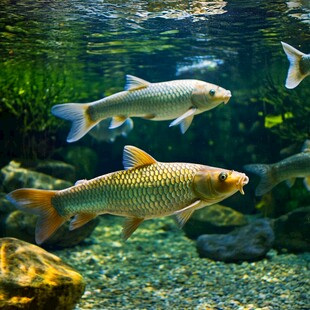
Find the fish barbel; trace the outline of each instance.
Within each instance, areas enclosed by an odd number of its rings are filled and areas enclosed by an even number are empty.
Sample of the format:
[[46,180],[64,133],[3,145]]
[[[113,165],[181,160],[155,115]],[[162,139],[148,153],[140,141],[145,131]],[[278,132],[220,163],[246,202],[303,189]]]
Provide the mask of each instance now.
[[306,140],[302,148],[302,152],[291,156],[284,159],[276,163],[270,164],[249,164],[244,166],[247,171],[257,174],[261,177],[260,181],[255,191],[256,196],[261,196],[268,192],[274,187],[285,180],[289,187],[293,186],[296,178],[304,178],[304,184],[306,188],[310,191],[310,140]]
[[168,120],[174,119],[170,126],[180,125],[182,134],[188,129],[195,115],[211,109],[222,103],[227,103],[231,96],[231,92],[216,85],[198,80],[178,80],[156,83],[151,83],[127,74],[125,90],[102,99],[93,102],[82,104],[74,103],[60,104],[52,107],[52,113],[56,116],[72,122],[72,126],[67,138],[67,142],[73,142],[78,140],[84,136],[87,132],[99,122],[104,119],[112,117],[110,128],[115,128],[120,126],[130,117],[139,117],[155,121]]
[[180,226],[184,225],[194,211],[201,208],[218,202],[230,196],[239,191],[243,194],[243,186],[247,184],[249,180],[245,174],[234,171],[197,164],[183,163],[166,163],[158,162],[147,153],[133,146],[125,146],[123,162],[125,170],[110,173],[91,180],[78,181],[75,186],[60,191],[32,189],[17,189],[6,196],[18,209],[35,214],[39,216],[36,228],[36,243],[41,244],[50,236],[66,221],[74,216],[70,223],[70,230],[80,227],[100,214],[109,214],[127,217],[123,227],[123,236],[126,240],[144,220],[165,216],[175,215]]
[[310,54],[305,54],[288,44],[284,42],[281,42],[283,48],[285,52],[290,63],[289,67],[285,86],[289,89],[292,89],[299,85],[300,82],[306,77],[310,74]]

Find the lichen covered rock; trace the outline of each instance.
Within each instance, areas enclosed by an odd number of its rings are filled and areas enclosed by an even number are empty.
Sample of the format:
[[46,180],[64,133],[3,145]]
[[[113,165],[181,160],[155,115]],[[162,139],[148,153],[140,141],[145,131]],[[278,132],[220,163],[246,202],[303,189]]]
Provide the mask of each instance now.
[[249,261],[254,261],[263,258],[273,245],[274,239],[274,234],[269,220],[265,219],[259,219],[228,234],[219,234],[201,235],[197,240],[197,249],[201,257],[206,257],[215,260],[228,262]]
[[11,161],[8,165],[2,168],[0,172],[0,179],[3,184],[4,191],[8,193],[16,189],[26,187],[33,188],[50,189],[48,190],[57,189],[63,189],[71,186],[72,183],[64,180],[55,178],[49,175],[21,167],[20,163],[15,161]]
[[[35,244],[35,229],[37,220],[37,216],[30,214],[18,210],[10,213],[7,217],[2,223],[2,235],[6,237],[12,237],[20,239]],[[90,235],[99,223],[99,218],[95,218],[81,227],[77,229],[73,230],[69,230],[69,221],[63,225],[47,240],[41,245],[44,248],[51,249],[55,249],[71,247],[77,245]]]
[[195,212],[183,228],[183,229],[188,237],[194,239],[203,234],[220,234],[227,233],[238,227],[243,226],[247,224],[247,220],[245,216],[241,213],[231,208],[218,204],[213,205],[209,206]]
[[82,276],[71,267],[62,262],[60,258],[44,250],[39,247],[14,238],[2,238],[0,241],[0,309],[34,309],[38,310],[57,309],[62,310],[73,309],[75,305],[83,294],[85,287],[85,283]]
[[274,247],[277,249],[282,250],[284,249],[293,252],[310,252],[310,206],[308,207],[295,209],[295,210],[287,214],[283,215],[278,218],[274,220],[273,225],[275,236],[275,242]]

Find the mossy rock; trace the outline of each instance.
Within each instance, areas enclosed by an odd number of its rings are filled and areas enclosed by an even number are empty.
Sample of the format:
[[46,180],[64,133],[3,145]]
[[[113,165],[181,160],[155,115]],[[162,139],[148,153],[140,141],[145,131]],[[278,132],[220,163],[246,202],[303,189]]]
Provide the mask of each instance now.
[[241,213],[231,208],[218,204],[213,204],[215,205],[208,206],[200,210],[196,211],[183,228],[187,236],[194,239],[203,234],[214,234],[227,233],[238,227],[242,226],[247,224],[247,220],[245,216]]

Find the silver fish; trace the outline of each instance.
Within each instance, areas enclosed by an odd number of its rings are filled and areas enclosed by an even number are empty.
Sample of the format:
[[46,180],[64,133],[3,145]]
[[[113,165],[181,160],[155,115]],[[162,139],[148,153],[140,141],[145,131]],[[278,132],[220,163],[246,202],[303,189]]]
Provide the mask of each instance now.
[[124,91],[115,94],[96,101],[84,104],[71,103],[52,106],[52,112],[54,115],[72,122],[71,130],[67,138],[67,142],[73,142],[78,140],[84,136],[87,132],[102,120],[108,118],[113,117],[109,128],[116,128],[120,126],[130,117],[140,117],[151,120],[157,121],[174,119],[170,126],[180,125],[183,134],[189,127],[195,115],[212,109],[222,103],[227,103],[231,96],[231,92],[225,89],[213,84],[197,80],[178,80],[156,83],[150,83],[134,76],[126,75],[127,81]]
[[304,185],[310,192],[310,140],[306,140],[302,149],[302,152],[288,157],[283,160],[273,164],[253,164],[245,165],[244,168],[249,171],[258,175],[261,177],[260,182],[257,187],[255,191],[256,196],[261,196],[268,192],[277,185],[285,180],[289,187],[293,186],[296,178],[304,178]]

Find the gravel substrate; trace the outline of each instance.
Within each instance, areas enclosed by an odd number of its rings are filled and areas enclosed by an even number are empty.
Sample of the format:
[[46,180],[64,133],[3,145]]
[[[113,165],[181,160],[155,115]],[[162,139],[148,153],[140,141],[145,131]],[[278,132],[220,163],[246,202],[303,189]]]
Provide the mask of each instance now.
[[278,254],[274,251],[269,252],[267,258],[257,262],[244,262],[240,264],[230,264],[199,258],[195,246],[195,242],[187,238],[182,231],[178,229],[171,218],[157,219],[144,222],[127,242],[123,242],[121,238],[121,218],[108,216],[101,218],[101,223],[94,232],[82,245],[72,248],[53,252],[75,268],[84,276],[87,286],[84,294],[76,309],[195,309],[199,310],[216,309],[257,309],[265,310],[274,309],[310,309],[310,253],[297,255],[293,254]]

